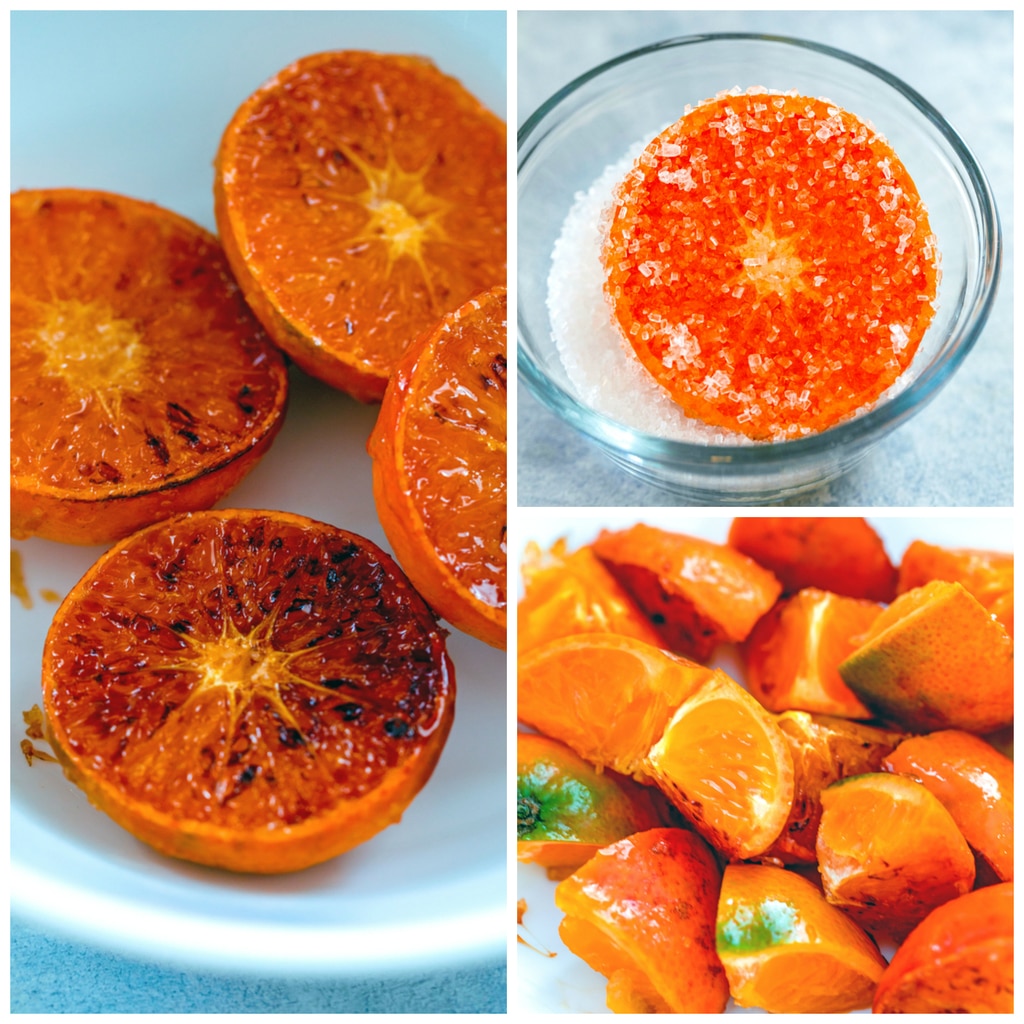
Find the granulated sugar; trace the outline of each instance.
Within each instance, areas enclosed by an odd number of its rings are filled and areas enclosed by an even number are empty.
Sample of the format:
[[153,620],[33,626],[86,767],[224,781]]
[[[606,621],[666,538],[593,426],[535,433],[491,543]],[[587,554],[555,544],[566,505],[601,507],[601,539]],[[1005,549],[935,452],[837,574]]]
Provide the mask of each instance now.
[[913,380],[907,366],[932,316],[938,264],[926,213],[898,159],[874,129],[823,100],[735,91],[696,107],[693,130],[689,114],[652,141],[638,142],[576,199],[554,248],[548,284],[548,308],[558,352],[581,401],[610,418],[652,435],[705,445],[805,436],[888,400]]
[[635,143],[619,161],[608,166],[587,192],[578,193],[553,250],[547,302],[554,339],[567,373],[582,403],[618,422],[651,435],[698,444],[749,444],[751,440],[734,431],[724,430],[687,417],[665,389],[656,382],[626,346],[613,321],[605,293],[601,249],[607,233],[613,191],[650,140],[645,139]]

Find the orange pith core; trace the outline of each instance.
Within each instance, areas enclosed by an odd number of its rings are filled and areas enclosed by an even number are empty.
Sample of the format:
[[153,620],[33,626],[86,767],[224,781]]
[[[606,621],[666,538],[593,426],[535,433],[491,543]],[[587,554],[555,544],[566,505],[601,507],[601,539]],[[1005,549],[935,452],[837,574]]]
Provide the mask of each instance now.
[[643,364],[689,416],[763,440],[779,440],[824,430],[877,399],[907,369],[933,316],[938,275],[935,240],[914,182],[886,141],[864,122],[828,102],[790,94],[733,93],[700,104],[653,140],[616,190],[604,254],[605,288],[617,327]]

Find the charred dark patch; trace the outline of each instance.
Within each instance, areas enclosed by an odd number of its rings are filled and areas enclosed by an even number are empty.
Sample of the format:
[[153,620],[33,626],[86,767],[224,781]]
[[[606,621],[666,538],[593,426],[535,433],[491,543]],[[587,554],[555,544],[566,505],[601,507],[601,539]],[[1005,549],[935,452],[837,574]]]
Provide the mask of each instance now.
[[192,446],[198,445],[200,439],[198,435],[194,432],[185,428],[184,428],[177,431],[178,435],[184,438]]
[[363,715],[363,707],[356,703],[348,702],[334,705],[334,709],[341,714],[344,721],[349,722],[358,720]]
[[301,732],[297,729],[281,725],[278,731],[278,739],[281,745],[287,748],[293,749],[300,746],[304,746],[306,741]]
[[170,454],[165,442],[162,439],[151,434],[147,434],[147,438],[146,443],[154,453],[161,464],[166,466],[170,460]]
[[187,408],[176,402],[167,402],[167,418],[176,425],[181,426],[191,426],[196,424],[196,418]]
[[410,730],[409,724],[405,721],[397,718],[393,718],[386,721],[384,725],[384,729],[387,735],[396,739],[401,739],[406,737]]

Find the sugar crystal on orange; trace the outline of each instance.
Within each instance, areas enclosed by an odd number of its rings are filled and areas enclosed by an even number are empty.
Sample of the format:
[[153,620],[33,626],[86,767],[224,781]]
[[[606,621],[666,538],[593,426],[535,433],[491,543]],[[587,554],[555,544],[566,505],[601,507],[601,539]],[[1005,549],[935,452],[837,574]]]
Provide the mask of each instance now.
[[603,255],[606,294],[619,330],[645,367],[689,416],[763,440],[778,440],[824,430],[874,401],[907,369],[933,317],[938,275],[936,244],[917,188],[889,144],[866,122],[827,101],[797,95],[734,90],[693,107],[649,144],[616,190]]

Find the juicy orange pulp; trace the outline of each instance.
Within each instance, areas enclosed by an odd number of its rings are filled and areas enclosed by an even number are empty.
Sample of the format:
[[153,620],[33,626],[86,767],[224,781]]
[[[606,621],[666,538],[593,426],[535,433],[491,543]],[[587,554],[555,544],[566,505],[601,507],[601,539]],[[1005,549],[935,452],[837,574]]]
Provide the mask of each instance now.
[[105,553],[61,604],[47,637],[43,665],[43,696],[48,736],[70,779],[120,825],[164,854],[231,870],[264,873],[297,870],[344,852],[395,821],[431,775],[453,719],[454,677],[435,618],[391,559],[366,539],[290,513],[238,510],[189,514],[142,530]]
[[746,681],[750,690],[767,709],[774,711],[800,710],[864,719],[872,717],[871,713],[846,686],[839,674],[838,667],[855,649],[861,634],[865,633],[882,609],[882,605],[808,588],[777,604],[758,623],[743,646],[747,671]]
[[149,203],[103,192],[64,189],[17,192],[11,199],[11,521],[12,535],[86,544],[106,543],[174,513],[211,506],[256,465],[280,428],[288,399],[285,364],[245,305],[215,237],[184,218]]
[[251,306],[274,338],[306,371],[364,401],[379,401],[397,360],[408,345],[443,316],[479,292],[506,283],[506,126],[455,81],[422,57],[343,51],[308,55],[275,75],[239,107],[223,136],[216,159],[215,215],[229,260]]
[[759,1007],[771,1013],[844,1012],[869,1006],[877,983],[885,970],[885,961],[870,938],[841,911],[828,903],[818,887],[792,872],[770,866],[730,864],[725,868],[717,915],[716,945],[728,978],[731,994],[740,1007]]
[[521,565],[525,592],[517,607],[517,646],[520,654],[559,637],[589,632],[610,632],[631,636],[655,646],[661,646],[662,640],[655,628],[630,599],[627,593],[597,558],[591,546],[585,545],[569,553],[565,540],[561,538],[545,553],[533,541],[527,545]]
[[937,276],[935,239],[913,180],[888,143],[858,117],[821,99],[759,92],[725,94],[698,105],[652,140],[617,190],[603,259],[615,322],[641,362],[690,416],[764,440],[789,438],[823,430],[877,399],[907,369],[933,316]]
[[373,459],[374,494],[380,522],[402,567],[432,607],[453,625],[502,650],[506,645],[507,566],[506,522],[507,296],[503,286],[476,297],[445,318],[406,352],[388,389],[367,448]]

